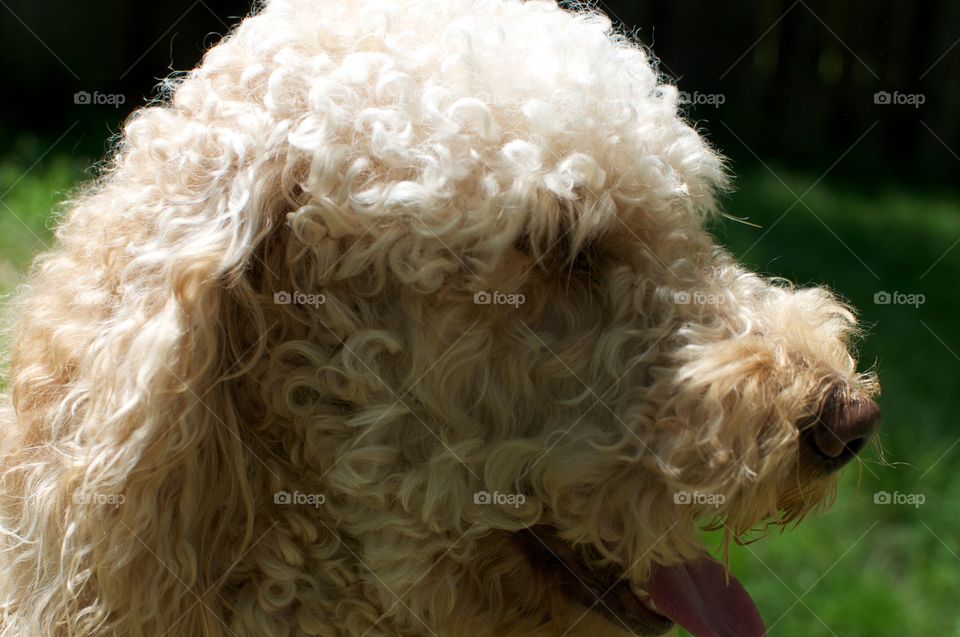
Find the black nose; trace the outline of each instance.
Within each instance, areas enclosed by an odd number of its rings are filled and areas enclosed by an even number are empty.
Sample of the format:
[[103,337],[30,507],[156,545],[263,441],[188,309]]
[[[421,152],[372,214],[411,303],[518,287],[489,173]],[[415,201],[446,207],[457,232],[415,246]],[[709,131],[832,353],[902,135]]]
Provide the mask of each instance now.
[[845,392],[835,391],[823,404],[815,422],[805,438],[817,454],[829,462],[832,468],[838,468],[850,460],[863,449],[880,427],[881,413],[877,404],[868,397],[849,394]]

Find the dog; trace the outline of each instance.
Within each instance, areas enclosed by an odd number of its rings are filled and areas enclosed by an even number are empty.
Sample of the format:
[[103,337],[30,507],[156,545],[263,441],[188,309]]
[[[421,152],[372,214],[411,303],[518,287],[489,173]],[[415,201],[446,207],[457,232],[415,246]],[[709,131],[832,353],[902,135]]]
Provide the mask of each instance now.
[[705,550],[697,531],[710,524],[735,541],[756,528],[793,522],[831,502],[839,468],[856,456],[878,428],[877,378],[859,370],[851,352],[858,333],[854,311],[826,288],[801,288],[749,272],[706,230],[729,183],[724,161],[681,116],[677,88],[661,79],[648,53],[592,7],[565,8],[538,0],[269,0],[206,54],[198,69],[163,84],[163,98],[132,114],[104,175],[69,202],[52,250],[40,256],[18,295],[0,476],[0,633],[3,637],[584,636],[653,635],[680,624],[699,637],[764,635],[763,618],[742,585]]

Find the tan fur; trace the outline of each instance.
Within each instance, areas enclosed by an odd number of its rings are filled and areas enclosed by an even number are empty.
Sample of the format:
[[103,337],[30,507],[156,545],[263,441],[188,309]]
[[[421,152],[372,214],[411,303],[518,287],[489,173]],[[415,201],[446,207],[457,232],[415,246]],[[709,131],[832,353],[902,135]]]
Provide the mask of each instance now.
[[[798,425],[815,412],[831,382],[874,392],[848,353],[855,317],[828,292],[768,280],[741,269],[702,227],[725,180],[721,161],[677,114],[677,89],[659,81],[644,52],[611,29],[599,13],[562,11],[547,1],[273,0],[207,54],[201,67],[169,87],[170,97],[131,116],[110,170],[71,204],[52,251],[41,256],[21,293],[11,380],[16,415],[3,416],[7,442],[0,484],[0,636],[382,636],[619,635],[623,630],[574,605],[539,577],[512,537],[531,524],[551,524],[590,561],[613,565],[641,581],[655,563],[672,563],[698,553],[697,526],[719,518],[741,533],[765,521],[797,518],[830,495],[834,480],[803,473],[797,459]],[[678,490],[723,494],[722,508],[674,505]],[[481,490],[526,495],[520,507],[477,505],[473,495]],[[474,304],[480,290],[524,294],[520,306]],[[279,490],[324,495],[320,506],[274,504]],[[324,295],[316,306],[273,302],[281,291]],[[711,295],[712,303],[678,303],[676,293]]]

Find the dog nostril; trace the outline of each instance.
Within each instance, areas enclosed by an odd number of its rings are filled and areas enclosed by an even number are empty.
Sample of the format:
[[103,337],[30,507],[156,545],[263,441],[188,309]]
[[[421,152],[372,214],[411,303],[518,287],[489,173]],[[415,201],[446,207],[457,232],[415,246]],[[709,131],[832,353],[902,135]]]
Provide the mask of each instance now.
[[853,455],[857,455],[865,447],[869,440],[869,438],[860,437],[852,441],[848,442],[845,446],[848,452]]
[[847,457],[851,458],[862,450],[879,428],[881,413],[876,403],[868,398],[859,397],[847,400],[840,400],[831,396],[826,402],[812,430],[811,439],[817,451],[824,456],[832,459]]

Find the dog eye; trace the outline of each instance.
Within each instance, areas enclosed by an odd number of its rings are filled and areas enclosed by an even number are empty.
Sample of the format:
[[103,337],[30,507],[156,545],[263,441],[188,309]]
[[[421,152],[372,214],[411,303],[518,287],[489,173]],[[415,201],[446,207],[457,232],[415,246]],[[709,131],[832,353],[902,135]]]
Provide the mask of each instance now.
[[568,235],[562,231],[553,240],[535,240],[527,233],[522,234],[514,243],[514,249],[528,257],[533,265],[545,272],[561,271],[568,272],[588,272],[594,269],[602,254],[596,242],[575,246]]

